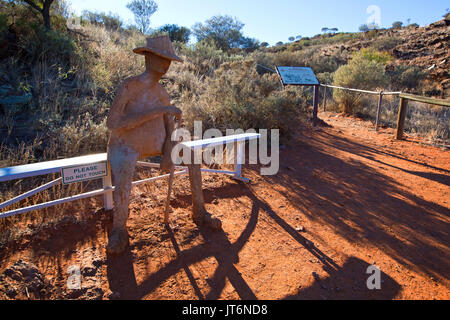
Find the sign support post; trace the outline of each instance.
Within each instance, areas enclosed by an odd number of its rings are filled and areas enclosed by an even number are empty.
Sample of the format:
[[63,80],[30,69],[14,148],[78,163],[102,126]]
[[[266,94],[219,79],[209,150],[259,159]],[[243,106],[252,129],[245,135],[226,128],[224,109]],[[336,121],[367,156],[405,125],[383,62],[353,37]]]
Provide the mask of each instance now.
[[319,87],[320,86],[316,85],[314,87],[313,105],[313,126],[315,126],[317,125],[318,115],[318,109],[319,91]]
[[311,67],[285,67],[277,66],[276,69],[279,76],[280,76],[283,87],[287,85],[308,86],[314,86],[313,103],[313,125],[316,126],[317,124],[318,116],[319,88],[320,84],[315,75]]

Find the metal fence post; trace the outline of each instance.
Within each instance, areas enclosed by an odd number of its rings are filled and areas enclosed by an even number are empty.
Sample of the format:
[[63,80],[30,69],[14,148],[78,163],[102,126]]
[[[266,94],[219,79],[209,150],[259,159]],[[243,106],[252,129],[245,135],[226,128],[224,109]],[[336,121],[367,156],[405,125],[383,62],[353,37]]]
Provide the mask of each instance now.
[[[104,194],[104,209],[107,210],[111,210],[114,208],[113,197],[113,191],[110,191]],[[107,169],[107,176],[106,176],[102,179],[103,181],[103,188],[106,189],[112,188],[112,180],[111,169],[109,164],[108,162]]]
[[245,141],[244,143],[240,142],[235,142],[234,145],[234,164],[235,178],[240,178],[242,174],[242,164],[244,163],[245,149]]

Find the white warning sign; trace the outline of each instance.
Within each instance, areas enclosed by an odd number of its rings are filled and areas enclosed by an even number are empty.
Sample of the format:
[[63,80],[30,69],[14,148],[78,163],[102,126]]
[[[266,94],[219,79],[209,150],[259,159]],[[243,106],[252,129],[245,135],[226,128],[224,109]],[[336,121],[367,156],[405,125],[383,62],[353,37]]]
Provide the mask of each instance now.
[[73,167],[63,168],[62,171],[63,184],[69,184],[77,182],[95,179],[101,178],[107,176],[107,162],[102,162],[100,163],[92,164]]

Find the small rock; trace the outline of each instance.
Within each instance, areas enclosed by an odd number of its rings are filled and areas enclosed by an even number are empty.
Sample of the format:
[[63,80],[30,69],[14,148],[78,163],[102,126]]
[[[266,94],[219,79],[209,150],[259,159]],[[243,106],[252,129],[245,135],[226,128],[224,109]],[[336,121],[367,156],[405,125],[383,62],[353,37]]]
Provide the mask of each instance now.
[[297,227],[295,230],[298,232],[305,232],[306,230],[304,226],[299,226],[301,227]]
[[95,258],[92,263],[94,265],[92,266],[98,267],[102,266],[105,262],[104,259],[100,258]]
[[81,288],[83,289],[78,289],[72,290],[66,294],[66,297],[69,299],[77,299],[81,297],[85,292],[86,294],[87,289],[85,288]]
[[17,291],[13,288],[11,289],[9,289],[6,293],[6,295],[10,298],[14,299],[17,295]]
[[103,297],[104,293],[102,289],[100,288],[91,288],[93,289],[89,289],[86,293],[86,296],[90,299],[99,300]]
[[97,269],[92,267],[86,267],[82,269],[82,273],[83,277],[86,277],[95,276],[96,272],[97,274]]
[[5,270],[4,273],[6,276],[14,280],[19,281],[22,279],[21,274],[16,270],[12,268],[9,268]]

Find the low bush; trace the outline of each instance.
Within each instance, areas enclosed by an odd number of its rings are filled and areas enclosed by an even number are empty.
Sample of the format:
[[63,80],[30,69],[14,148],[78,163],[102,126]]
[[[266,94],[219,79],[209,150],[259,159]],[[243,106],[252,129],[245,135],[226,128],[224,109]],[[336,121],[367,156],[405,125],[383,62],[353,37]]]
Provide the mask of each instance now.
[[421,83],[426,78],[426,74],[420,67],[416,66],[402,65],[398,65],[393,68],[393,70],[388,72],[391,81],[390,81],[392,85],[395,90],[414,89],[420,91]]
[[[385,72],[385,65],[381,62],[386,60],[388,58],[382,53],[378,53],[364,50],[355,54],[354,55],[348,64],[341,67],[337,70],[334,76],[334,85],[350,88],[369,90],[374,90],[378,88],[384,88],[388,82],[388,78]],[[342,112],[348,114],[352,114],[356,113],[359,104],[361,100],[361,94],[342,90],[334,90],[334,97],[341,107]]]
[[298,127],[298,123],[307,118],[308,112],[305,100],[298,91],[280,91],[280,83],[277,76],[267,74],[260,76],[256,71],[256,62],[250,59],[243,62],[224,63],[215,71],[215,77],[206,80],[203,92],[192,99],[181,101],[181,106],[184,112],[184,119],[187,127],[192,129],[194,120],[202,120],[204,128],[216,128],[223,131],[229,128],[240,128],[246,130],[250,128],[257,129],[269,129],[278,128],[283,137],[287,139],[293,127]]

